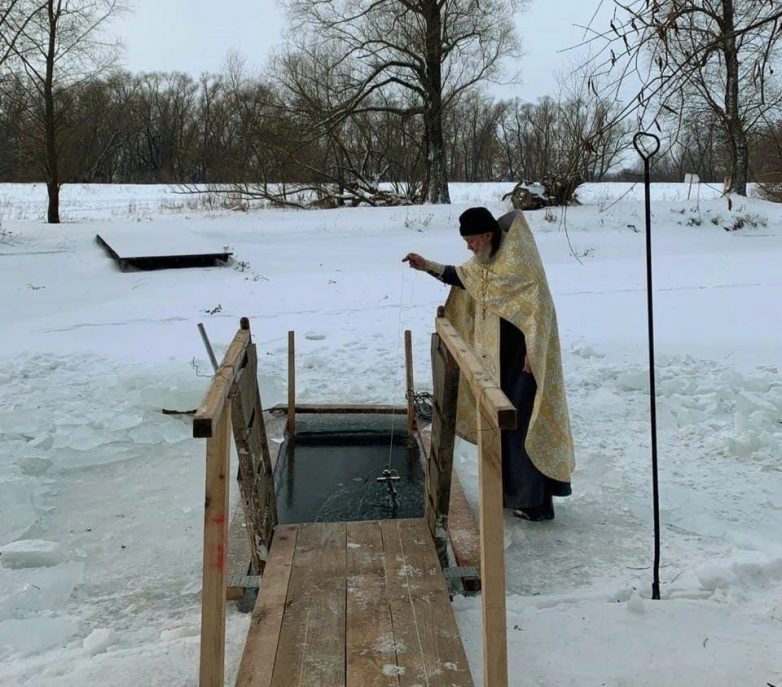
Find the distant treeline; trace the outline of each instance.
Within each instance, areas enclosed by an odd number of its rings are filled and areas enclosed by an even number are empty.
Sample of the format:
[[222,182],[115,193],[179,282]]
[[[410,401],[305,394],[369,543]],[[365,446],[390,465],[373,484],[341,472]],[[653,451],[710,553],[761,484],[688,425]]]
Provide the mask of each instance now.
[[[348,183],[355,179],[401,182],[423,178],[422,121],[416,114],[400,118],[386,99],[377,112],[368,108],[325,127],[318,113],[262,79],[233,74],[206,74],[197,79],[185,73],[131,73],[120,71],[96,77],[54,94],[60,182],[143,183]],[[612,106],[596,98],[542,99],[533,104],[517,100],[497,100],[472,91],[447,112],[444,126],[448,177],[452,181],[534,181],[549,176],[565,176],[587,181],[637,178],[636,156],[629,143],[633,132],[627,123],[611,124]],[[0,89],[0,182],[45,181],[43,98],[20,82],[11,80]],[[654,178],[661,181],[681,181],[685,173],[697,173],[702,180],[721,181],[726,169],[726,153],[716,121],[685,122],[674,145],[655,161]],[[777,122],[755,135],[750,169],[765,173],[780,165]]]

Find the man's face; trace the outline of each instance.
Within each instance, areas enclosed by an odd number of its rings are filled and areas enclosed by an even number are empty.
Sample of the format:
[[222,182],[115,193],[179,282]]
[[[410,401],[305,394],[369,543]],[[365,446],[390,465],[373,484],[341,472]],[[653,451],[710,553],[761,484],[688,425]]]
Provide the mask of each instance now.
[[475,235],[470,235],[463,237],[467,245],[467,248],[476,255],[480,255],[485,253],[490,250],[493,234],[491,232]]

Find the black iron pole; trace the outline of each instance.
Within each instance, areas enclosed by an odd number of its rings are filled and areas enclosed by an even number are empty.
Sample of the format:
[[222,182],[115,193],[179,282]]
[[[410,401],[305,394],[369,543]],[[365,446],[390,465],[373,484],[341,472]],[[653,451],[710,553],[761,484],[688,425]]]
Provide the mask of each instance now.
[[[647,295],[649,366],[652,464],[654,533],[654,553],[652,599],[660,599],[659,567],[660,563],[660,531],[658,465],[655,368],[653,307],[652,256],[651,233],[650,178],[650,160],[660,148],[660,139],[652,133],[640,132],[633,137],[633,144],[644,164],[645,221],[646,243]],[[644,145],[644,138],[649,142],[648,146]]]

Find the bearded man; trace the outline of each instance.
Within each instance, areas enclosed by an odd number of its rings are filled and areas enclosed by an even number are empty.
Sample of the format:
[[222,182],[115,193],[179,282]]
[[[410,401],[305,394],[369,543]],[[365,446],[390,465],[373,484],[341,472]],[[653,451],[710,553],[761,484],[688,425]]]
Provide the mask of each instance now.
[[[574,468],[574,448],[565,393],[555,309],[535,240],[521,211],[513,211],[496,219],[484,206],[467,209],[459,218],[459,231],[474,257],[459,267],[436,263],[411,252],[402,259],[414,269],[424,271],[452,287],[445,309],[447,318],[483,363],[517,411],[517,429],[501,431],[504,506],[521,519],[538,522],[554,519],[553,498],[571,495],[570,479]],[[456,433],[469,441],[476,442],[476,406],[467,384],[460,383]]]

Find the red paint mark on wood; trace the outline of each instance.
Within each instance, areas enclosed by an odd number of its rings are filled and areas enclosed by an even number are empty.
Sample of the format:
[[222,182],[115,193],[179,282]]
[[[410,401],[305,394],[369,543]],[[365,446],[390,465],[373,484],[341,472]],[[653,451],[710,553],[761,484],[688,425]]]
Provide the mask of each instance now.
[[209,522],[215,525],[224,525],[226,521],[226,518],[224,514],[215,514],[217,515],[212,515],[208,517]]
[[225,554],[226,552],[224,543],[217,543],[215,550],[214,555],[209,566],[213,569],[222,571],[225,567]]

